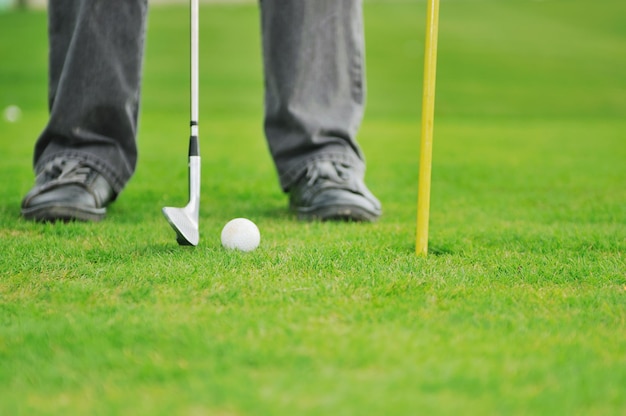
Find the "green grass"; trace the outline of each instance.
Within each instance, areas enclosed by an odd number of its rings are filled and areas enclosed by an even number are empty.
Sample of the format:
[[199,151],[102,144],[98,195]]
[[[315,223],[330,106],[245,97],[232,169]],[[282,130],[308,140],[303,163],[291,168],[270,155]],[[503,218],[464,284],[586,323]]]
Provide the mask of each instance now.
[[[367,182],[384,203],[384,215],[377,224],[300,224],[288,212],[262,134],[262,74],[256,5],[206,6],[202,8],[201,101],[203,176],[200,246],[179,248],[159,208],[186,203],[188,92],[187,8],[152,8],[150,17],[137,173],[102,224],[32,224],[19,219],[20,200],[32,184],[31,149],[46,120],[46,16],[40,12],[0,14],[0,109],[17,103],[24,113],[17,124],[0,120],[0,254],[0,414],[175,414],[359,415],[368,414],[624,414],[626,403],[626,156],[626,104],[626,2],[606,0],[592,7],[587,0],[477,0],[442,2],[429,257],[414,256],[424,18],[424,1],[367,2],[368,111],[359,138],[368,160]],[[261,228],[262,244],[255,252],[244,254],[223,251],[218,240],[222,225],[237,215],[253,219]]]

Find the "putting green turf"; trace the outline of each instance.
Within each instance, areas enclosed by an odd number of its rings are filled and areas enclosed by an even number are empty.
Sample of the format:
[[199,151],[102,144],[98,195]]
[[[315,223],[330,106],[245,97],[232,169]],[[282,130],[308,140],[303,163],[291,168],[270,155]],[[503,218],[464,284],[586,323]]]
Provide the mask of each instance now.
[[[262,82],[257,8],[253,5],[203,6],[201,41],[201,136],[202,168],[201,244],[195,248],[180,248],[159,209],[165,205],[183,205],[187,199],[188,74],[187,10],[183,6],[152,8],[146,56],[137,174],[100,224],[32,224],[19,219],[19,201],[32,185],[31,150],[46,118],[46,20],[44,12],[0,13],[0,108],[18,104],[24,113],[17,123],[0,122],[0,178],[0,384],[0,414],[286,414],[622,414],[626,408],[626,148],[626,53],[626,2],[606,0],[593,7],[583,0],[442,1],[429,257],[415,258],[414,249],[425,3],[421,1],[366,2],[368,108],[359,138],[368,160],[367,183],[384,204],[384,215],[377,224],[301,224],[288,214],[262,134]],[[249,255],[223,251],[218,240],[222,225],[238,215],[255,220],[262,233],[261,247]]]

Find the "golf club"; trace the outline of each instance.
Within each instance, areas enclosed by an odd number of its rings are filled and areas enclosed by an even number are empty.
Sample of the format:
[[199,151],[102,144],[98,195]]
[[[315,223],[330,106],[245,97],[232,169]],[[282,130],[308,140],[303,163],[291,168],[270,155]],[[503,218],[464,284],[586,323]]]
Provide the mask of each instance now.
[[436,72],[439,8],[439,0],[427,0],[427,7],[426,31],[425,46],[422,115],[420,157],[417,214],[416,254],[425,256],[428,251],[428,244],[430,197],[432,162],[432,150],[434,119]]
[[199,0],[190,0],[190,9],[191,66],[191,112],[189,150],[189,202],[184,208],[170,207],[165,207],[161,210],[176,233],[178,245],[188,245],[197,246],[199,239],[199,230],[198,226],[199,218],[200,186],[200,161],[198,135],[198,62],[199,54],[198,50],[199,16]]

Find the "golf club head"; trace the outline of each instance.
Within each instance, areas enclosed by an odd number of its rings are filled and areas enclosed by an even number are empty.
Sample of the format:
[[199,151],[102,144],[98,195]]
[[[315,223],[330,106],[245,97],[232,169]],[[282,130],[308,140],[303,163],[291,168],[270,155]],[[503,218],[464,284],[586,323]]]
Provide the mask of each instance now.
[[193,211],[189,205],[183,208],[165,207],[161,210],[176,233],[177,237],[177,241],[179,245],[187,245],[196,246],[199,242],[198,219],[198,213]]
[[196,246],[199,241],[199,210],[200,188],[200,156],[190,156],[189,161],[189,202],[184,208],[172,207],[164,207],[162,211],[167,220],[176,233],[178,245],[187,245]]

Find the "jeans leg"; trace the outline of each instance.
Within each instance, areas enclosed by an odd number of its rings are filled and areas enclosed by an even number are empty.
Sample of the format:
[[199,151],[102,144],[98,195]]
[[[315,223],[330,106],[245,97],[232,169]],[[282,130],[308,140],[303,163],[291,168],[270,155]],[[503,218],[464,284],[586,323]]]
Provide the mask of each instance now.
[[363,115],[365,94],[364,67],[364,44],[362,6],[362,0],[260,0],[265,76],[265,132],[270,150],[278,171],[282,189],[288,190],[304,171],[307,162],[316,158],[350,163],[355,169],[364,170],[363,156],[355,138]]
[[49,4],[49,100],[50,120],[35,145],[34,160],[35,170],[39,172],[48,161],[58,156],[71,156],[92,165],[104,175],[116,192],[120,192],[134,172],[137,158],[136,140],[144,43],[147,12],[147,0],[51,0]]

